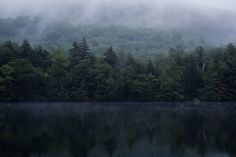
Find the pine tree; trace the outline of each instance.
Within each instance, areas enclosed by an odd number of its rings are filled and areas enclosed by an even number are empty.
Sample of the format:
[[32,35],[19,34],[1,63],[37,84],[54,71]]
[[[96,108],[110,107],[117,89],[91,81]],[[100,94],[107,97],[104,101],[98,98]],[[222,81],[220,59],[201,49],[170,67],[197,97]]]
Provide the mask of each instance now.
[[114,68],[117,66],[117,56],[112,47],[111,47],[107,50],[108,51],[104,53],[105,58],[104,59],[105,62],[109,65]]
[[86,39],[83,39],[81,43],[79,45],[80,52],[79,55],[79,59],[81,60],[86,59],[90,57],[89,47],[86,41]]
[[13,50],[13,43],[10,41],[6,41],[3,45],[3,47],[7,48],[11,50]]
[[24,39],[26,40],[23,40],[23,42],[21,46],[22,52],[22,56],[21,57],[25,58],[29,58],[30,54],[31,54],[32,50],[30,43],[29,44],[28,40]]
[[227,88],[227,83],[226,85],[223,77],[222,79],[223,62],[221,53],[219,53],[214,56],[213,60],[210,64],[209,69],[204,78],[204,88],[200,90],[201,96],[202,99],[206,100],[217,101],[215,100],[220,101],[228,99]]
[[199,89],[202,88],[203,83],[203,79],[201,73],[198,69],[196,65],[196,60],[194,56],[193,55],[189,55],[191,56],[185,57],[184,62],[183,78],[184,82],[184,87],[185,95],[190,99],[194,98],[198,98],[199,94]]
[[132,54],[129,53],[127,57],[126,56],[125,65],[127,66],[131,65],[135,65],[136,63],[136,61]]
[[226,49],[226,51],[224,57],[224,64],[222,72],[223,77],[222,82],[224,82],[226,83],[228,88],[227,89],[228,99],[231,100],[235,100],[236,90],[236,48],[233,44],[229,44]]
[[147,67],[146,72],[148,74],[155,74],[156,72],[156,70],[154,66],[152,61],[149,59],[147,63]]
[[196,63],[197,68],[202,75],[205,71],[206,67],[206,62],[205,51],[203,47],[202,46],[198,46],[200,47],[197,47],[195,51],[197,56]]
[[183,58],[181,57],[181,53],[175,49],[171,49],[169,52],[169,57],[170,59],[168,65],[164,68],[160,77],[160,98],[164,100],[183,100],[185,99],[184,95],[184,91],[183,72]]
[[69,58],[71,67],[72,66],[76,66],[74,65],[79,64],[80,58],[80,53],[81,51],[79,46],[77,42],[74,42],[72,46],[74,47],[71,49],[70,50]]

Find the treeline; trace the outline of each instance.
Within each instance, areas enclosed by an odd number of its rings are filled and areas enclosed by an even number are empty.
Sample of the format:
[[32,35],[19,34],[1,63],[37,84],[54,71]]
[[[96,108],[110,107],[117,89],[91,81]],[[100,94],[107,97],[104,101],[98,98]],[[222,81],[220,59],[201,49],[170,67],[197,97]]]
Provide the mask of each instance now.
[[139,60],[130,54],[116,54],[111,46],[104,54],[103,57],[97,57],[89,52],[89,47],[85,39],[81,43],[74,42],[68,53],[59,51],[49,52],[41,47],[35,47],[34,49],[26,39],[21,45],[10,41],[0,44],[0,100],[3,101],[131,101],[183,101],[192,100],[215,101],[231,101],[236,100],[236,48],[232,43],[224,48],[220,48],[209,51],[200,46],[191,52],[187,52],[180,47],[171,48],[168,54],[159,55],[156,60]]

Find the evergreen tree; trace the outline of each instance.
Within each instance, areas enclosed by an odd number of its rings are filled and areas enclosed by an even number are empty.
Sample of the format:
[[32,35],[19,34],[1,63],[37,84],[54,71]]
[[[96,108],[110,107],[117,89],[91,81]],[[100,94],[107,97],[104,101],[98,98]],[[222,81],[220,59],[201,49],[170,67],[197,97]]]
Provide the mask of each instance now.
[[186,54],[181,47],[171,49],[167,56],[166,54],[158,55],[155,66],[151,60],[139,60],[130,54],[125,59],[121,59],[122,66],[118,66],[118,59],[111,46],[104,54],[105,58],[99,58],[91,54],[85,39],[79,44],[73,43],[69,56],[62,52],[57,52],[51,53],[45,50],[41,47],[32,48],[26,39],[21,45],[9,41],[2,44],[0,42],[0,101],[61,100],[79,101],[102,100],[167,100],[171,101],[186,100],[191,100],[198,98],[203,100],[220,101],[226,100],[231,101],[235,100],[236,90],[236,48],[233,44],[229,44],[226,48],[206,50],[202,47],[197,47],[194,51],[190,51]]
[[183,78],[184,84],[184,90],[185,94],[188,99],[195,98],[199,98],[199,90],[202,88],[203,84],[203,80],[202,75],[195,63],[196,62],[194,57],[191,53],[191,55],[187,57],[185,57],[184,62]]
[[107,64],[114,68],[117,66],[117,56],[115,52],[114,52],[112,47],[110,47],[104,54],[105,57],[104,60]]
[[228,100],[235,100],[236,90],[236,47],[231,44],[230,43],[224,51],[216,52],[218,53],[214,56],[213,60],[210,65],[205,78],[204,87],[202,90],[202,97],[206,100],[210,100],[214,101],[219,100],[217,101]]
[[195,49],[196,55],[196,64],[197,68],[202,75],[204,72],[205,72],[207,64],[206,66],[206,57],[204,48],[201,46],[200,46]]
[[14,84],[16,77],[15,79],[13,75],[12,75],[14,71],[14,68],[8,65],[4,65],[0,67],[0,101],[8,101],[15,100],[17,96],[16,91],[15,93],[15,88]]
[[203,100],[220,101],[228,99],[227,92],[227,85],[223,82],[222,81],[223,62],[222,58],[224,54],[220,53],[219,53],[214,56],[213,60],[210,64],[209,69],[204,78],[204,85],[203,89],[200,90],[201,96],[201,97]]
[[95,80],[96,82],[96,88],[95,97],[99,100],[115,100],[118,98],[117,91],[117,87],[118,87],[114,74],[114,69],[110,68],[112,67],[108,65],[103,62],[97,62],[95,66],[96,74]]
[[70,92],[69,97],[71,100],[75,100],[82,101],[88,100],[93,98],[96,86],[96,80],[95,82],[96,75],[96,71],[93,64],[90,59],[84,59],[82,60],[81,60],[79,64],[78,64],[73,68],[71,70],[69,74],[69,89],[70,87],[69,94]]
[[77,42],[74,42],[72,46],[73,46],[71,50],[70,48],[69,58],[70,62],[70,64],[72,67],[76,65],[77,64],[79,64],[80,58],[80,53],[81,51],[79,46]]
[[229,44],[226,49],[226,51],[224,57],[224,63],[222,73],[223,78],[225,78],[221,80],[223,81],[222,82],[226,83],[228,88],[227,93],[229,98],[227,99],[230,100],[236,100],[236,67],[236,48],[233,44]]
[[132,54],[129,53],[126,58],[125,63],[126,66],[133,65],[137,64],[136,63],[136,61]]
[[81,43],[79,45],[79,51],[80,49],[79,58],[81,60],[86,59],[90,57],[91,56],[89,51],[89,47],[86,41],[86,39],[83,39]]
[[183,64],[182,51],[181,53],[175,49],[171,49],[169,52],[169,62],[167,66],[162,71],[160,78],[160,98],[164,100],[172,100],[170,101],[177,100],[183,100],[185,99],[184,95],[184,91],[183,72]]
[[56,51],[52,53],[52,57],[53,61],[50,67],[50,68],[47,69],[46,73],[48,74],[47,81],[47,96],[49,100],[68,100],[68,86],[67,88],[68,81],[67,83],[68,76],[68,72],[67,68],[69,63],[68,64],[68,59],[66,56],[66,55],[59,51]]
[[6,64],[10,61],[14,59],[15,57],[16,59],[15,53],[10,49],[6,47],[2,47],[1,49],[0,47],[0,66]]
[[151,74],[155,75],[156,71],[156,70],[153,64],[152,60],[149,59],[147,63],[147,67],[146,72],[147,74]]
[[25,39],[24,41],[23,39],[23,42],[21,46],[22,52],[21,57],[25,58],[29,58],[32,52],[32,48],[29,42],[27,42],[29,41]]
[[122,51],[118,53],[117,60],[119,69],[123,69],[125,65],[125,61],[126,57],[124,52]]
[[13,50],[13,43],[10,41],[6,41],[3,45],[3,47],[7,48],[11,50]]

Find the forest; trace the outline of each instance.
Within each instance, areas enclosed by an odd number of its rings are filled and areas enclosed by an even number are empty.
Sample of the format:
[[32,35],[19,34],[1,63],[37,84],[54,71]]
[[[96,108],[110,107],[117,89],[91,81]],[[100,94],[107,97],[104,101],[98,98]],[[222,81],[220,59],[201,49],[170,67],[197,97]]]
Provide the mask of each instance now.
[[39,46],[32,46],[30,42],[26,40],[19,44],[11,41],[7,41],[0,44],[0,101],[232,101],[236,100],[236,48],[233,44],[229,44],[225,47],[210,49],[199,46],[191,51],[186,50],[179,46],[174,48],[170,48],[168,53],[159,54],[151,59],[138,59],[130,53],[116,53],[111,46],[104,51],[102,56],[98,56],[90,52],[89,43],[84,39],[80,42],[74,42],[68,51],[60,50],[49,51]]
[[52,51],[59,48],[64,51],[68,50],[73,42],[79,40],[86,38],[90,47],[90,51],[94,54],[102,56],[108,45],[111,45],[117,52],[121,51],[131,53],[138,58],[149,58],[160,52],[168,52],[168,47],[175,47],[176,45],[180,45],[185,49],[191,49],[199,45],[206,47],[225,45],[232,41],[235,45],[234,35],[236,31],[229,30],[230,26],[226,28],[222,23],[210,24],[203,21],[202,20],[190,27],[185,26],[171,29],[162,29],[158,26],[154,28],[136,27],[130,27],[119,25],[90,25],[85,23],[73,24],[63,21],[48,21],[39,17],[20,16],[15,18],[0,18],[0,43],[8,40],[20,42],[24,39],[28,39],[33,45],[40,45],[43,47]]

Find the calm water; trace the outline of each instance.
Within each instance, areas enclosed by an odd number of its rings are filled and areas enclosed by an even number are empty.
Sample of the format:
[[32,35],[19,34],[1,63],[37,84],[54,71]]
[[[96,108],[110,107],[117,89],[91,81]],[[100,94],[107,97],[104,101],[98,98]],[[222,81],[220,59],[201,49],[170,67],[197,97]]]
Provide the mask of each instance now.
[[236,103],[215,104],[217,103],[202,104],[180,103],[178,104],[170,103],[82,103],[78,104],[74,103],[29,103],[25,104],[0,104],[0,157],[183,157],[198,157],[202,156],[211,157],[225,157],[236,156]]

